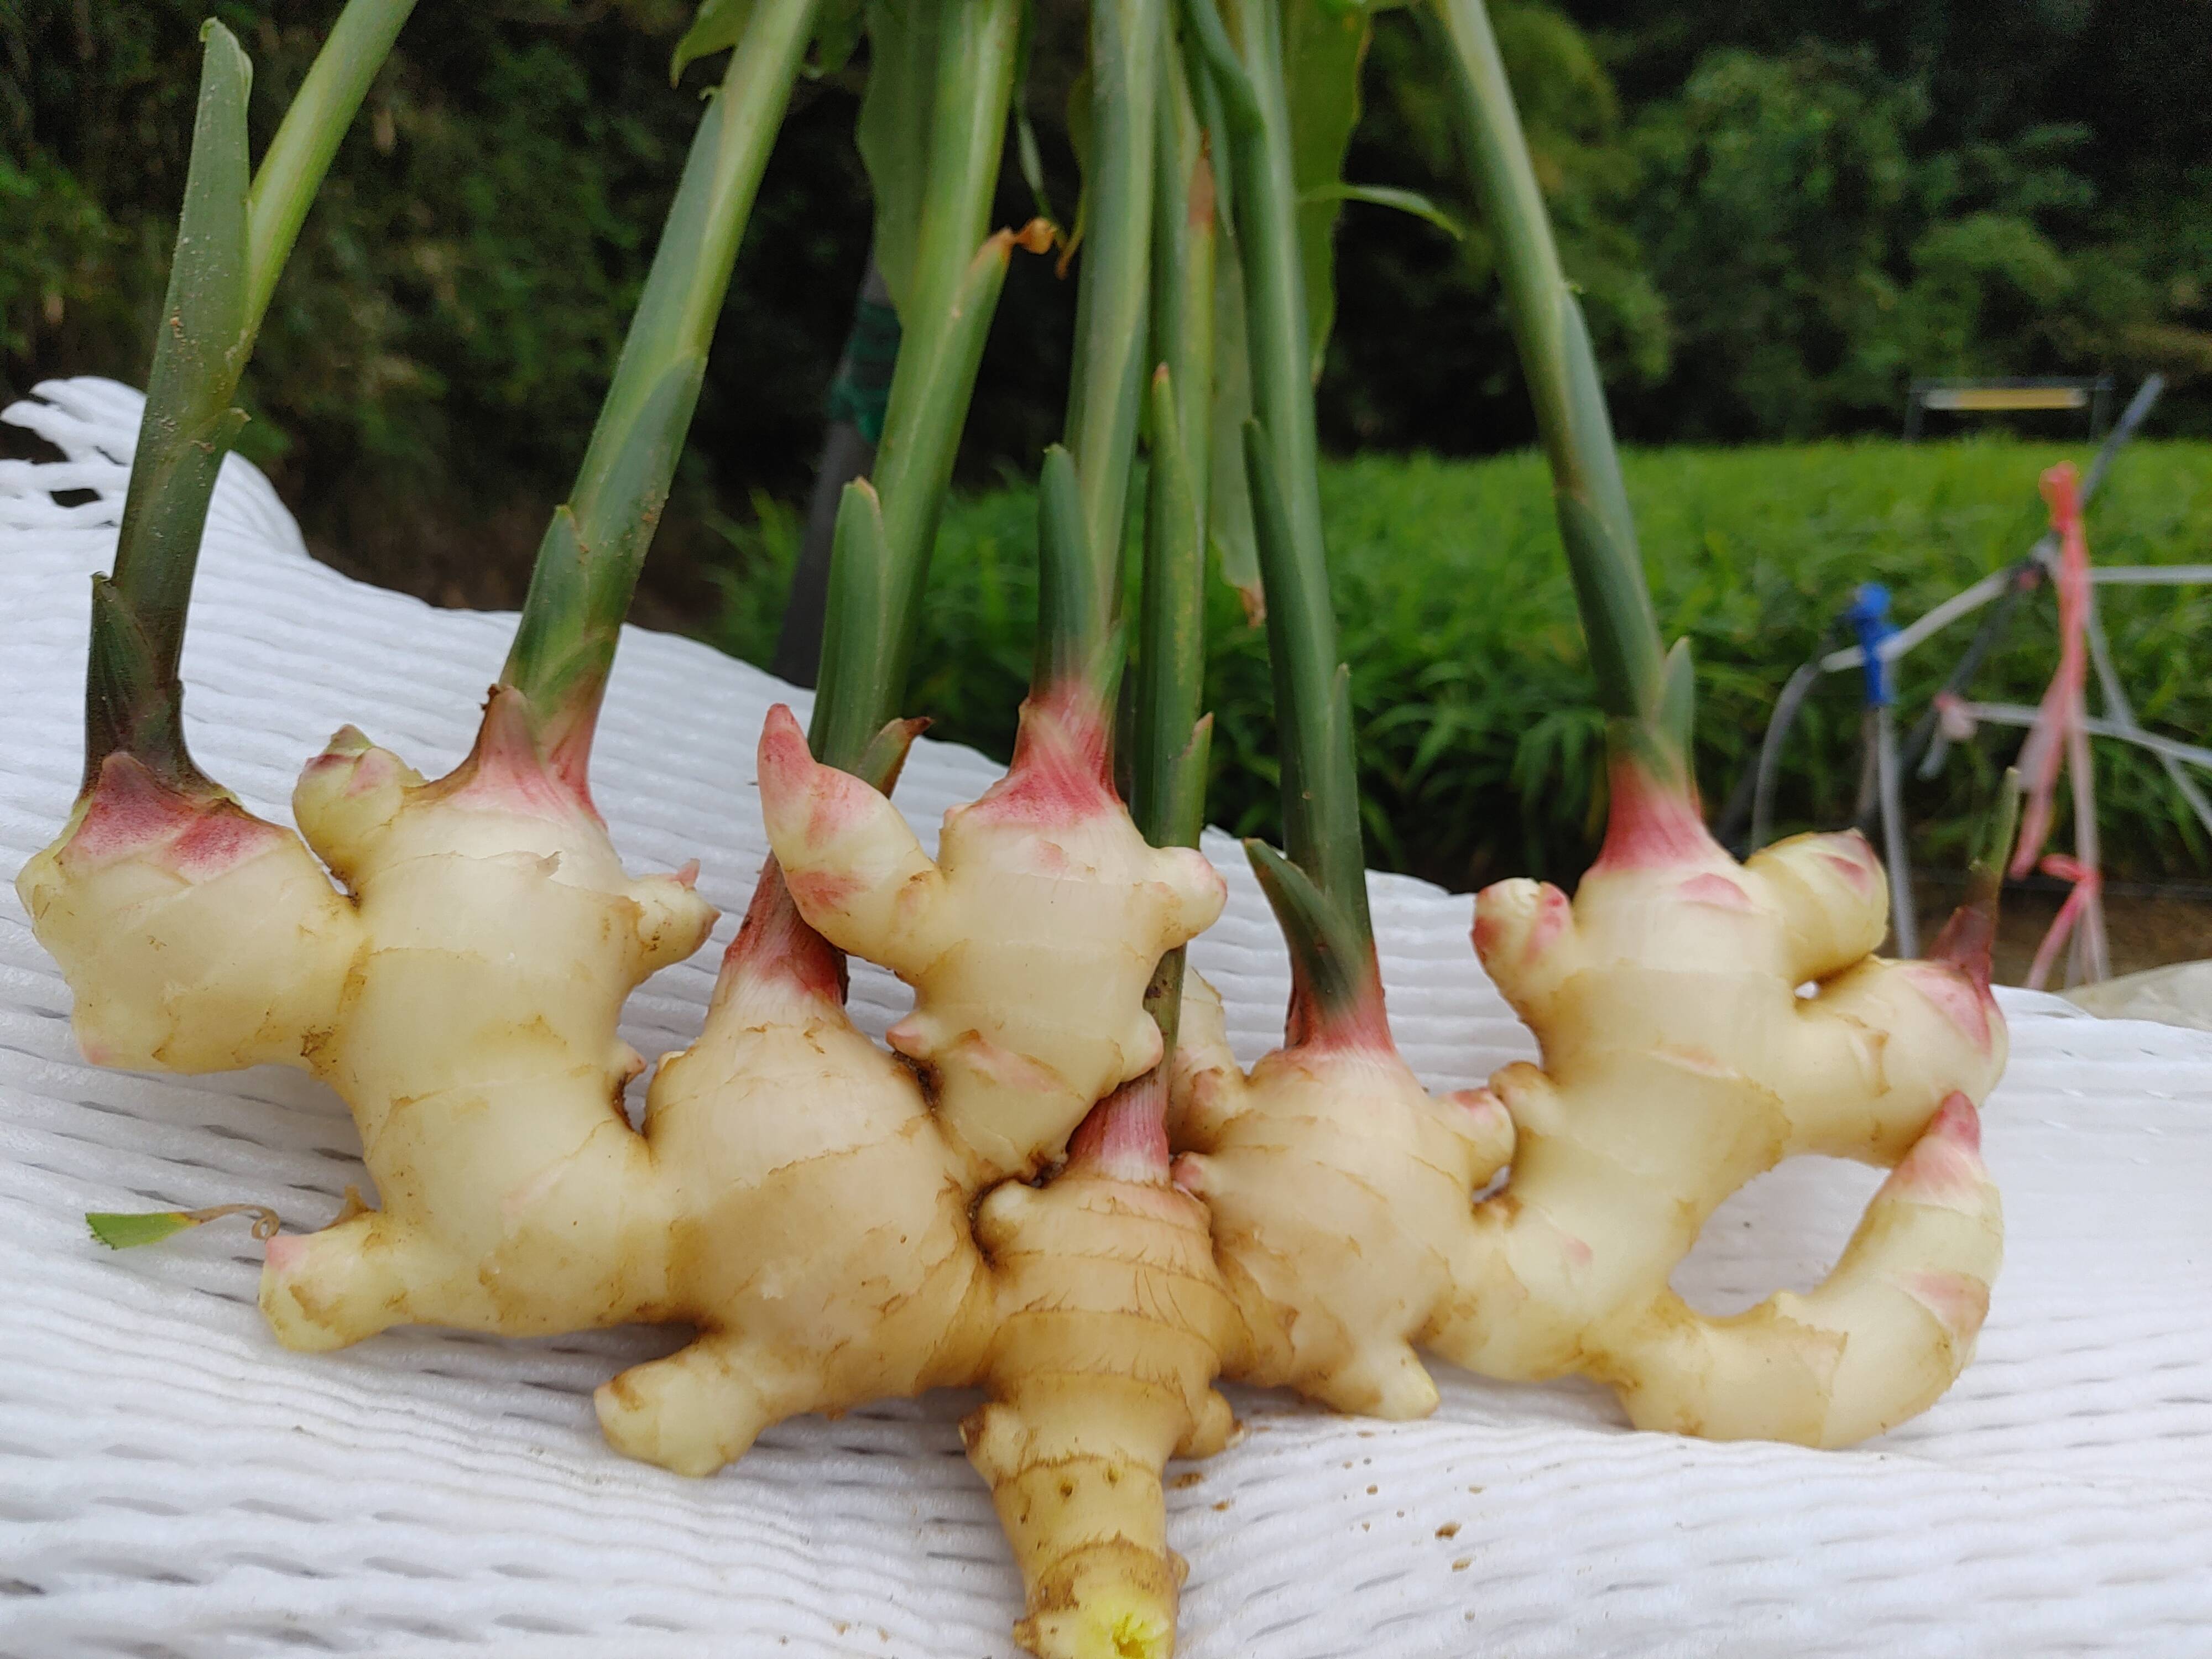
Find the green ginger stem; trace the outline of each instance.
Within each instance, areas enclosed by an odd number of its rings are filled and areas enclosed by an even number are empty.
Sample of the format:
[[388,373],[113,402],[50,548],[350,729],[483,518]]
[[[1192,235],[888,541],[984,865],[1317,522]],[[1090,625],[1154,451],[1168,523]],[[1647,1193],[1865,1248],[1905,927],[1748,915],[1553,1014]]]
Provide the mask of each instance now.
[[1206,742],[1198,729],[1206,668],[1204,582],[1214,312],[1214,197],[1204,136],[1176,54],[1174,21],[1164,15],[1157,19],[1164,52],[1152,158],[1156,178],[1152,246],[1152,351],[1158,365],[1150,386],[1150,456],[1134,690],[1130,724],[1130,810],[1140,832],[1155,846],[1195,846],[1203,826]]
[[1063,439],[1075,462],[1085,538],[1101,600],[1110,613],[1118,585],[1125,509],[1150,351],[1148,310],[1164,0],[1094,0],[1090,9],[1090,155],[1085,181],[1087,235],[1082,250],[1075,340]]
[[308,210],[347,129],[413,8],[416,0],[357,0],[346,5],[282,121],[252,183],[249,198],[247,309],[256,328],[264,314]]
[[[1203,829],[1212,724],[1200,715],[1206,664],[1204,527],[1193,479],[1199,474],[1182,429],[1172,369],[1164,362],[1152,381],[1152,467],[1149,480],[1139,633],[1138,675],[1133,720],[1132,815],[1139,830],[1154,847],[1197,847]],[[1179,947],[1163,957],[1147,993],[1147,1006],[1163,1032],[1164,1056],[1172,1055],[1178,1031],[1186,951]]]
[[1554,483],[1555,507],[1600,696],[1616,750],[1625,744],[1658,781],[1688,790],[1689,666],[1686,655],[1670,664],[1656,621],[1602,388],[1583,312],[1565,274],[1484,0],[1435,0],[1430,24],[1454,68],[1453,83],[1480,210],[1493,234],[1511,325]]
[[282,267],[339,142],[410,10],[414,0],[349,0],[274,139],[257,177],[250,177],[246,106],[252,73],[246,52],[218,21],[204,26],[202,76],[176,248],[157,338],[112,576],[95,577],[88,677],[85,789],[92,788],[110,754],[129,752],[169,787],[201,795],[222,793],[192,763],[183,737],[179,670],[190,597],[210,504],[222,465],[246,418],[232,404]]
[[[1130,810],[1137,827],[1152,846],[1197,846],[1203,828],[1212,726],[1200,714],[1206,672],[1206,485],[1211,416],[1214,303],[1214,192],[1204,135],[1181,64],[1175,21],[1164,9],[1155,18],[1161,53],[1152,153],[1152,350],[1158,366],[1150,385],[1150,453],[1133,697],[1130,710]],[[1146,1006],[1163,1033],[1163,1066],[1172,1056],[1178,1035],[1187,951],[1178,947],[1161,958],[1147,991]]]
[[853,769],[878,732],[899,713],[909,674],[923,587],[962,428],[1013,239],[985,235],[1001,158],[1021,29],[1022,0],[922,0],[941,8],[927,185],[914,264],[900,314],[902,338],[872,481],[848,485],[838,517],[817,698],[808,736],[817,759]]
[[1045,454],[1039,487],[1039,607],[1030,694],[1034,699],[1078,690],[1103,710],[1113,702],[1121,664],[1113,643],[1121,580],[1123,524],[1150,343],[1149,315],[1163,9],[1161,0],[1097,0],[1090,12],[1091,143],[1085,183],[1087,235],[1082,251],[1073,369],[1063,441]]
[[1184,0],[1192,34],[1212,80],[1231,153],[1231,199],[1243,277],[1255,417],[1244,432],[1266,603],[1269,646],[1282,738],[1285,861],[1253,842],[1247,845],[1291,942],[1316,1016],[1332,1018],[1372,993],[1372,944],[1346,673],[1340,660],[1321,519],[1309,325],[1283,66],[1279,0],[1239,0],[1234,40],[1211,0]]
[[1152,459],[1148,489],[1137,657],[1139,669],[1131,727],[1133,756],[1130,811],[1141,834],[1154,846],[1195,846],[1204,823],[1203,740],[1197,740],[1200,764],[1193,775],[1194,735],[1200,728],[1205,669],[1204,542],[1194,509],[1192,459],[1181,432],[1177,392],[1171,370],[1164,362],[1152,380]]
[[[1153,197],[1152,359],[1172,373],[1176,425],[1180,432],[1200,556],[1204,551],[1209,504],[1211,416],[1215,359],[1216,182],[1206,134],[1181,62],[1174,18],[1164,12],[1160,19],[1163,39],[1162,88],[1155,102],[1158,129],[1154,149],[1156,183]],[[1155,424],[1153,449],[1161,443]]]
[[698,395],[711,342],[758,185],[811,36],[818,0],[759,0],[696,133],[640,301],[568,501],[557,510],[544,539],[501,682],[524,691],[547,749],[564,753],[579,775],[627,611],[673,476]]

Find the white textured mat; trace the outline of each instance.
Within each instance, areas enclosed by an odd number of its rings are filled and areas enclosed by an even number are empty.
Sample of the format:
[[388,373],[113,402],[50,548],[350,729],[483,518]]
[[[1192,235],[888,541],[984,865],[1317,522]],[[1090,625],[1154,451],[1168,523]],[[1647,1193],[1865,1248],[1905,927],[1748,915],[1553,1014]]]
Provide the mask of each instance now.
[[[955,1431],[969,1397],[939,1396],[780,1427],[732,1471],[693,1483],[616,1457],[595,1431],[590,1388],[669,1337],[635,1330],[526,1344],[405,1331],[322,1358],[282,1352],[252,1307],[260,1252],[235,1224],[120,1256],[87,1238],[82,1211],[266,1200],[298,1226],[325,1222],[359,1171],[353,1127],[334,1096],[296,1073],[149,1078],[88,1067],[68,1032],[68,993],[7,890],[0,904],[0,1653],[10,1659],[460,1651],[562,1659],[774,1655],[970,1659],[1007,1654],[1019,1583]],[[1536,1656],[2212,1654],[2212,1036],[2082,1017],[2057,1000],[2009,994],[2014,1066],[1986,1114],[1986,1150],[2004,1191],[2011,1240],[1978,1362],[1934,1412],[1881,1443],[1844,1454],[1635,1435],[1596,1389],[1492,1387],[1448,1371],[1437,1418],[1397,1426],[1324,1417],[1276,1395],[1236,1396],[1252,1435],[1171,1492],[1173,1540],[1191,1562],[1182,1625],[1192,1659]],[[234,459],[216,498],[185,664],[196,754],[253,808],[283,822],[295,771],[346,720],[434,772],[464,752],[511,619],[437,611],[314,565],[266,482]],[[88,575],[111,556],[138,398],[110,382],[76,380],[9,413],[66,452],[67,463],[0,465],[0,879],[56,832],[76,787]],[[599,800],[634,869],[702,859],[706,894],[736,911],[763,853],[750,757],[776,681],[692,642],[632,630],[617,666],[593,770]],[[1397,1031],[1432,1085],[1474,1082],[1531,1044],[1472,963],[1468,902],[1405,878],[1376,878],[1376,908]],[[1717,1217],[1681,1280],[1703,1305],[1731,1307],[1820,1276],[1878,1179],[1873,1172],[1808,1160],[1767,1177]],[[1194,957],[1222,988],[1248,1060],[1277,1036],[1287,979],[1273,926],[1240,857],[1216,839],[1232,901]],[[648,1056],[690,1041],[729,920],[709,950],[643,988],[624,1034]],[[900,796],[925,831],[995,769],[971,751],[923,742]],[[858,1017],[878,1033],[898,1012],[900,988],[865,969],[854,977]]]

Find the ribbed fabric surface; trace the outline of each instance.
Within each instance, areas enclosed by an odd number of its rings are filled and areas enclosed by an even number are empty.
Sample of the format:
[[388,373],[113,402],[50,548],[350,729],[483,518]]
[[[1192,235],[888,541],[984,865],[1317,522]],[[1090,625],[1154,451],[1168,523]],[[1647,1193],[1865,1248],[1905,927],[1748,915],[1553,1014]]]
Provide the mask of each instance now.
[[[1008,1654],[1020,1586],[955,1425],[973,1399],[951,1394],[781,1425],[723,1475],[691,1482],[617,1457],[597,1434],[588,1391],[621,1365],[675,1346],[668,1334],[633,1330],[524,1344],[408,1330],[325,1358],[280,1351],[252,1305],[261,1251],[235,1223],[119,1255],[88,1239],[83,1211],[270,1202],[295,1227],[322,1224],[362,1173],[352,1124],[335,1096],[297,1073],[146,1077],[88,1066],[69,1034],[69,994],[9,890],[0,900],[0,1632],[8,1659],[447,1652],[565,1659],[770,1655],[973,1659]],[[1182,1626],[1190,1658],[2212,1654],[2212,1035],[2086,1018],[2056,999],[2008,993],[2014,1060],[1986,1115],[1986,1152],[2003,1189],[2010,1240],[1978,1362],[1933,1412],[1880,1443],[1841,1454],[1633,1434],[1600,1389],[1492,1386],[1439,1367],[1444,1405],[1431,1421],[1396,1425],[1331,1418],[1276,1394],[1237,1393],[1246,1438],[1174,1486],[1170,1531],[1191,1565]],[[348,721],[434,775],[464,753],[513,619],[437,611],[315,565],[266,481],[234,458],[214,503],[185,660],[191,742],[205,769],[280,823],[297,769]],[[9,881],[66,818],[78,780],[88,576],[111,558],[140,400],[119,385],[53,382],[4,416],[55,444],[67,460],[0,464],[0,877]],[[702,889],[727,913],[712,946],[637,994],[623,1035],[649,1056],[689,1042],[763,848],[750,757],[765,708],[805,695],[696,643],[631,629],[615,672],[593,764],[596,796],[633,870],[702,860]],[[1534,1047],[1473,962],[1466,898],[1380,874],[1371,881],[1393,1019],[1407,1054],[1432,1086],[1468,1085]],[[1853,1166],[1802,1159],[1753,1185],[1717,1216],[1677,1282],[1703,1306],[1724,1310],[1818,1279],[1879,1177]],[[1279,1036],[1288,975],[1273,921],[1233,844],[1212,838],[1231,902],[1193,954],[1224,994],[1240,1054],[1254,1060]],[[972,750],[922,741],[899,795],[924,834],[996,769]],[[902,987],[859,966],[855,1012],[877,1034],[902,1010]]]

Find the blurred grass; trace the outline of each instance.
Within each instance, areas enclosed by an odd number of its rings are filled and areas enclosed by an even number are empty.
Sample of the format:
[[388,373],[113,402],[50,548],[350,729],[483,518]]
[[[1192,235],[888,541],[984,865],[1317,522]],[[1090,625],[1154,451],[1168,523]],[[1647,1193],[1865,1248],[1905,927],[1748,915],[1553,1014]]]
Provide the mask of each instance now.
[[[1571,878],[1595,851],[1603,807],[1600,732],[1540,459],[1525,453],[1477,462],[1378,457],[1328,464],[1322,479],[1334,588],[1352,690],[1371,861],[1462,888],[1519,872]],[[1700,781],[1715,811],[1753,759],[1776,693],[1860,580],[1886,581],[1905,621],[2027,550],[2045,526],[2037,475],[2060,459],[2086,463],[2088,448],[1996,438],[1909,446],[1875,440],[1732,449],[1668,448],[1630,453],[1626,469],[1663,629],[1692,638],[1698,667]],[[934,717],[934,733],[1005,757],[1026,674],[1035,605],[1033,497],[1012,483],[949,510],[934,565],[910,708]],[[2212,732],[2212,589],[2103,587],[2098,596],[2127,685],[2147,726],[2200,743]],[[2212,562],[2212,443],[2139,441],[2123,454],[2089,514],[2092,559],[2111,564]],[[1278,834],[1274,732],[1263,639],[1218,583],[1213,595],[1208,696],[1217,720],[1211,819],[1239,833]],[[2203,877],[2212,851],[2150,756],[2103,741],[2096,744],[2106,867],[2116,877]],[[1856,673],[1827,676],[1808,701],[1784,763],[1776,819],[1780,831],[1845,822],[1858,790],[1859,682]],[[720,611],[699,630],[726,650],[761,663],[771,649],[799,527],[791,509],[759,500],[754,523],[721,526],[732,548]],[[1932,781],[1908,783],[1917,863],[1962,866],[1966,836],[2021,734],[1988,728]],[[2035,702],[2056,659],[2055,611],[2046,591],[2021,614],[1972,687],[1981,699]],[[1902,714],[1916,719],[1972,633],[1968,619],[1924,645],[1901,665]]]

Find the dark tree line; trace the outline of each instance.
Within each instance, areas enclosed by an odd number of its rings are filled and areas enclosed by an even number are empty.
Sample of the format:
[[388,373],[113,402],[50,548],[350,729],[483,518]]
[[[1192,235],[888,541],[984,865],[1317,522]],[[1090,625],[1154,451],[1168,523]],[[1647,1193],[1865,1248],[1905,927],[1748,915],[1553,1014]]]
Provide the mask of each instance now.
[[[1494,0],[1500,35],[1626,430],[1642,441],[1790,437],[1892,427],[1906,379],[1924,373],[2167,372],[2166,428],[2212,428],[2212,0]],[[685,0],[426,0],[341,157],[273,309],[246,392],[256,418],[245,448],[274,472],[320,546],[434,597],[512,601],[543,509],[579,451],[690,129],[701,70],[672,91],[665,69]],[[141,377],[181,178],[202,0],[0,0],[0,392],[63,372]],[[1340,234],[1342,301],[1322,389],[1332,444],[1474,453],[1530,436],[1481,230],[1466,208],[1437,70],[1405,17],[1382,16],[1350,171],[1359,181],[1426,188],[1468,224],[1464,240],[1374,206],[1348,207]],[[866,248],[866,181],[851,143],[855,87],[848,76],[809,85],[773,161],[725,319],[657,579],[664,602],[694,605],[750,495],[802,496]],[[1073,293],[1047,260],[1029,258],[1010,278],[964,457],[972,480],[1026,466],[1057,426]],[[1078,189],[1064,119],[1082,33],[1070,0],[1044,0],[1024,101],[1040,135],[1052,205],[1071,216]],[[328,0],[212,0],[257,58],[256,128],[264,137],[332,10]],[[1000,211],[1014,221],[1036,207],[1010,155]]]

